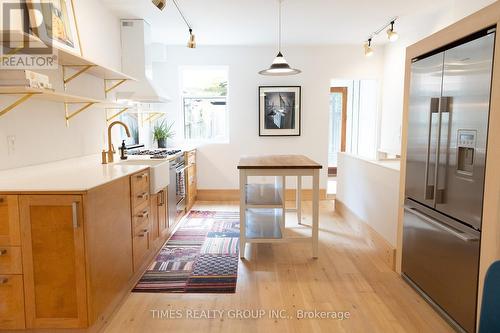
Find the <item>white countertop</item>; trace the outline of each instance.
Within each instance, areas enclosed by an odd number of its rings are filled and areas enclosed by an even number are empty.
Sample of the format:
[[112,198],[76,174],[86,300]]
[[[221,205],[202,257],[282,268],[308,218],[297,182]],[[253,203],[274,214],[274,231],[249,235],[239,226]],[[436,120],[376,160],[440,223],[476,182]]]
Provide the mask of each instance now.
[[[0,171],[0,192],[43,192],[47,191],[62,192],[76,192],[85,191],[148,168],[146,165],[101,164],[101,154],[87,156],[31,166]],[[116,161],[120,161],[117,154]]]

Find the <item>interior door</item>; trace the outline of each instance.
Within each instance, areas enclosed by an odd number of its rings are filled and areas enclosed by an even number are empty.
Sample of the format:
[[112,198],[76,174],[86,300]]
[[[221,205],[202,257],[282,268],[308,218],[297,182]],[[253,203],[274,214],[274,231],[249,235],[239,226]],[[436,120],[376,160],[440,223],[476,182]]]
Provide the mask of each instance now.
[[328,176],[337,176],[337,152],[346,152],[346,135],[347,113],[347,101],[348,87],[331,87],[330,90],[331,94],[330,125],[329,163],[328,172]]
[[443,85],[443,102],[440,137],[438,179],[436,201],[436,209],[479,229],[481,224],[482,205],[485,169],[487,134],[495,33],[491,33],[445,51]]
[[444,53],[439,53],[412,63],[410,93],[408,137],[406,175],[406,196],[430,207],[434,207],[436,158],[439,129],[439,112],[442,83]]
[[23,195],[19,197],[23,263],[25,290],[26,328],[80,328],[87,326],[86,284],[86,280],[82,197],[77,195]]

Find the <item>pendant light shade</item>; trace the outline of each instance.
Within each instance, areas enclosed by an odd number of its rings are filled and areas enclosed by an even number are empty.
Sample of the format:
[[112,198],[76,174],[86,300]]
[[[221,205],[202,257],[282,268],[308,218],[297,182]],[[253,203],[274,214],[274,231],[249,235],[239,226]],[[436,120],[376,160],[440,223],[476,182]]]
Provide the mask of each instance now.
[[391,21],[390,26],[391,27],[387,30],[387,34],[389,41],[393,42],[397,40],[398,40],[399,36],[397,32],[394,29],[394,21]]
[[265,75],[273,76],[292,75],[301,73],[301,71],[297,69],[291,68],[283,56],[281,52],[279,52],[269,68],[258,72],[260,73],[258,74]]
[[279,4],[279,23],[278,46],[278,53],[274,60],[269,68],[258,72],[262,75],[274,76],[278,76],[293,75],[301,73],[301,71],[297,69],[292,68],[287,62],[283,56],[281,52],[281,10],[282,0],[278,0]]
[[187,45],[188,48],[196,48],[196,43],[195,36],[192,32],[192,29],[189,29],[189,37]]

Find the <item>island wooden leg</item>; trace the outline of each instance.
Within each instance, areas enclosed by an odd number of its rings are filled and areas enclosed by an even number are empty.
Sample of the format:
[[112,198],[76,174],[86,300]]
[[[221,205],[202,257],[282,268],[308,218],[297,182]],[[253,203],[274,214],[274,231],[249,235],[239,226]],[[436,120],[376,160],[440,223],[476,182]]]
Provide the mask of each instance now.
[[297,178],[296,202],[297,216],[298,224],[302,224],[301,217],[301,205],[302,201],[301,197],[302,187],[302,176],[298,175]]
[[313,177],[313,186],[312,214],[312,246],[313,258],[318,258],[318,244],[319,222],[319,170],[314,170]]
[[240,237],[239,248],[240,258],[243,259],[245,258],[246,233],[246,192],[247,176],[245,170],[240,170],[240,178],[239,182],[240,186]]

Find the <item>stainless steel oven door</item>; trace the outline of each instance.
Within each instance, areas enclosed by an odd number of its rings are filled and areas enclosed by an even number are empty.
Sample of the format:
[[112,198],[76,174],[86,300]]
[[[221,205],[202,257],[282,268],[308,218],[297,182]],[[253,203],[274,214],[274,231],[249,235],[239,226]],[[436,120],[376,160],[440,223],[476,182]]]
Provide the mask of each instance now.
[[186,182],[185,171],[187,167],[185,165],[184,160],[176,165],[176,198],[177,204],[176,206],[177,210],[177,214],[182,213],[184,210],[186,206]]

